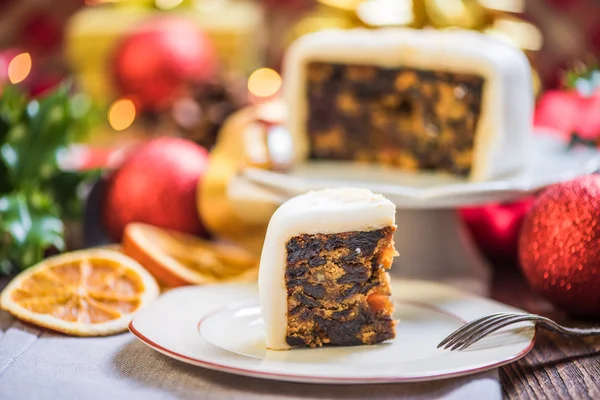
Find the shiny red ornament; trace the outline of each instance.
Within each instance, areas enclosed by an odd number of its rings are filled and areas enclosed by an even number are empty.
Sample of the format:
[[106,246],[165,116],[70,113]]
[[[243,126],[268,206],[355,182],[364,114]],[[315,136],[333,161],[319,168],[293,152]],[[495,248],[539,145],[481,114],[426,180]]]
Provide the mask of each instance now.
[[562,134],[567,141],[570,137],[574,132],[583,139],[594,140],[600,137],[600,95],[600,91],[596,90],[591,96],[584,96],[574,90],[549,90],[542,95],[537,104],[534,117],[534,123],[536,127],[545,128],[551,128]]
[[549,187],[535,202],[524,220],[519,240],[519,256],[523,272],[532,289],[540,293],[559,308],[573,315],[588,317],[600,317],[600,175],[592,175]]
[[117,241],[121,240],[125,226],[131,222],[141,222],[190,234],[207,235],[199,218],[196,206],[196,192],[198,185],[198,180],[202,178],[208,166],[208,151],[191,141],[172,137],[163,137],[152,140],[138,148],[131,150],[121,165],[109,179],[104,199],[102,214],[103,224],[111,238]]
[[116,50],[114,57],[114,76],[116,85],[121,94],[134,97],[142,107],[155,110],[170,105],[172,101],[182,94],[188,84],[205,82],[212,79],[216,72],[216,54],[210,39],[190,20],[180,17],[168,16],[149,20],[124,38]]
[[36,54],[46,54],[54,52],[62,43],[64,35],[64,22],[54,18],[46,13],[31,15],[22,28],[18,42],[21,46]]
[[581,1],[579,0],[549,0],[549,3],[562,10],[564,10],[576,5]]
[[508,262],[512,263],[517,260],[518,238],[520,229],[524,216],[530,208],[533,201],[532,196],[512,203],[506,204],[490,204],[479,207],[465,208],[460,210],[460,215],[470,232],[473,239],[479,248],[488,258],[497,262]]

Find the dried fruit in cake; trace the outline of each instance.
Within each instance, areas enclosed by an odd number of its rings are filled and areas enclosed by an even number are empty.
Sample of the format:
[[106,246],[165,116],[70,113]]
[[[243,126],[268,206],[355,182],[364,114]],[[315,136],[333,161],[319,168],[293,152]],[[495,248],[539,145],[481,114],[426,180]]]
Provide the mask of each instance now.
[[201,284],[205,283],[255,281],[258,270],[258,260],[252,254],[241,248],[232,244],[216,243],[193,236],[140,223],[131,223],[126,227],[122,244],[122,251],[143,265],[161,284],[172,287],[193,284]]
[[435,171],[473,180],[486,180],[520,172],[525,167],[528,140],[531,135],[534,94],[529,62],[521,50],[477,32],[456,30],[446,31],[402,29],[322,31],[302,36],[288,49],[285,59],[285,92],[289,109],[289,128],[300,158],[353,161],[396,166],[409,171]]
[[101,249],[91,249],[62,254],[47,259],[17,275],[4,290],[0,297],[0,307],[21,320],[40,326],[74,336],[100,336],[113,334],[125,331],[132,317],[142,308],[157,297],[159,293],[158,285],[152,276],[134,260],[116,251]]
[[393,318],[393,304],[390,299],[391,292],[388,271],[396,254],[393,239],[395,228],[395,205],[388,200],[365,189],[342,188],[314,191],[289,200],[277,210],[270,221],[262,253],[259,274],[259,286],[261,310],[266,330],[266,346],[271,349],[282,350],[298,346],[319,347],[325,345],[347,345],[375,344],[394,338],[396,322]]

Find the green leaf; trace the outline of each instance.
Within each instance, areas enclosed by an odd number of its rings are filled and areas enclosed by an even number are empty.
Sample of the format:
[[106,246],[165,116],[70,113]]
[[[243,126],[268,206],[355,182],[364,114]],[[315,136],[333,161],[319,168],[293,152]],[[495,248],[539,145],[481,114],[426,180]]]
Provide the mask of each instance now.
[[[26,99],[20,91],[19,92],[15,86],[10,85],[5,87],[0,98],[0,145],[5,141],[12,126],[18,124],[21,119],[25,109],[26,103]],[[14,188],[9,178],[9,171],[7,166],[4,161],[0,158],[0,195],[8,193]]]
[[0,232],[4,233],[0,237],[0,269],[5,273],[11,273],[8,269],[15,265],[19,265],[22,269],[32,266],[43,259],[46,250],[54,248],[62,252],[65,248],[65,243],[63,238],[64,226],[56,211],[52,206],[52,201],[49,196],[41,193],[14,193],[0,197]]
[[0,196],[7,193],[11,192],[13,188],[11,182],[9,181],[8,174],[8,170],[4,163],[0,161]]
[[58,167],[58,152],[66,144],[67,119],[64,113],[64,107],[58,99],[61,95],[57,93],[52,95],[43,101],[31,101],[27,107],[24,119],[11,126],[3,144],[0,148],[0,157],[8,168],[10,182],[17,187],[30,190],[35,187],[36,181],[50,177]]
[[26,106],[28,101],[25,95],[19,90],[17,86],[11,85],[6,85],[3,89],[0,98],[0,142],[3,141],[6,134],[9,128],[21,121],[23,115],[24,115]]
[[71,219],[80,218],[83,212],[83,204],[84,204],[82,191],[85,189],[85,185],[90,183],[97,179],[101,176],[101,170],[92,170],[88,171],[60,171],[44,182],[43,187],[44,191],[50,194],[56,203],[59,210],[59,215],[64,219]]
[[79,190],[88,180],[98,176],[98,171],[80,173],[60,170],[61,159],[69,145],[81,139],[100,118],[99,109],[93,107],[88,96],[82,93],[73,92],[71,83],[66,82],[43,98],[30,99],[15,86],[4,86],[0,95],[0,273],[8,273],[17,266],[24,269],[42,260],[46,251],[52,248],[62,251],[66,248],[63,237],[64,227],[61,218],[80,218],[83,205]]
[[17,189],[29,191],[34,189],[40,180],[49,179],[59,168],[60,157],[70,143],[81,137],[88,127],[87,112],[90,108],[90,104],[82,100],[81,96],[73,95],[69,84],[64,84],[44,98],[28,101],[23,111],[13,110],[16,100],[9,96],[3,99],[0,109],[6,109],[8,128],[3,141],[0,146],[0,161],[4,163],[8,173],[8,181]]
[[573,89],[579,92],[583,97],[588,97],[594,94],[600,87],[600,69],[596,63],[587,64],[579,63],[575,63],[574,67],[566,71],[564,78],[564,86],[569,89]]
[[571,149],[579,145],[587,146],[588,147],[593,148],[597,148],[598,146],[597,142],[593,140],[589,139],[582,138],[578,133],[574,132],[573,131],[570,135],[570,139],[568,145],[568,149]]

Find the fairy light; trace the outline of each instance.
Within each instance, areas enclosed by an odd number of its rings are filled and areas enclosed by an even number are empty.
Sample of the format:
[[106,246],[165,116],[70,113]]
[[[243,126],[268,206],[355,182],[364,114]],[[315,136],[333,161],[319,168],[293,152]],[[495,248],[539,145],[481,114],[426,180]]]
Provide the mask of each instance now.
[[321,3],[327,6],[328,6],[345,10],[355,10],[357,6],[361,3],[362,0],[317,0]]
[[111,104],[108,110],[108,120],[109,124],[114,130],[119,131],[123,130],[127,128],[132,124],[135,119],[136,111],[134,103],[129,99],[124,98],[117,100]]
[[359,18],[364,22],[373,26],[383,26],[406,25],[412,23],[414,20],[413,5],[411,0],[367,0],[358,5],[356,12]]
[[461,17],[465,14],[466,10],[465,4],[460,0],[434,0],[433,4],[434,3],[437,9],[441,11],[444,14],[451,18],[457,18]]
[[31,57],[29,53],[22,53],[15,56],[10,62],[8,66],[8,77],[10,82],[14,84],[21,82],[27,78],[31,71],[32,63]]
[[268,97],[274,95],[280,89],[282,82],[281,76],[275,71],[269,68],[260,68],[252,73],[248,79],[248,89],[251,94],[258,97]]
[[225,7],[229,6],[228,0],[195,0],[193,4],[196,9],[206,12],[212,12]]
[[543,37],[539,29],[534,25],[525,21],[509,19],[500,19],[495,21],[492,27],[485,30],[485,33],[498,39],[525,50],[534,51],[540,50],[543,44]]
[[164,10],[167,10],[175,8],[180,5],[183,1],[184,0],[155,0],[155,4],[157,8]]
[[525,8],[525,0],[478,0],[478,3],[487,8],[493,10],[515,13],[520,13],[524,12]]

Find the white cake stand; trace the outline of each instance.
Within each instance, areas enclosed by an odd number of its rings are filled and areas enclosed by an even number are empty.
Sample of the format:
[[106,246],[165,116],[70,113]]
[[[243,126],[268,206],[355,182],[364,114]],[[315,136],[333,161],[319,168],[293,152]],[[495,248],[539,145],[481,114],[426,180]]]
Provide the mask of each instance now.
[[[296,167],[291,171],[283,173],[258,169],[248,169],[231,183],[229,196],[236,201],[255,204],[266,203],[278,204],[293,196],[315,189],[346,186],[363,187],[382,194],[397,205],[397,231],[395,240],[400,256],[396,258],[392,274],[398,277],[461,282],[473,282],[472,290],[480,293],[485,292],[490,275],[490,268],[475,246],[458,215],[457,208],[476,205],[514,200],[535,192],[551,184],[592,173],[600,169],[600,153],[594,149],[584,148],[567,149],[565,142],[548,135],[535,135],[530,159],[527,168],[522,174],[501,180],[474,183],[434,173],[405,173],[396,169],[339,162],[311,162]],[[269,215],[260,216],[258,211],[252,214],[253,219],[269,218]]]

